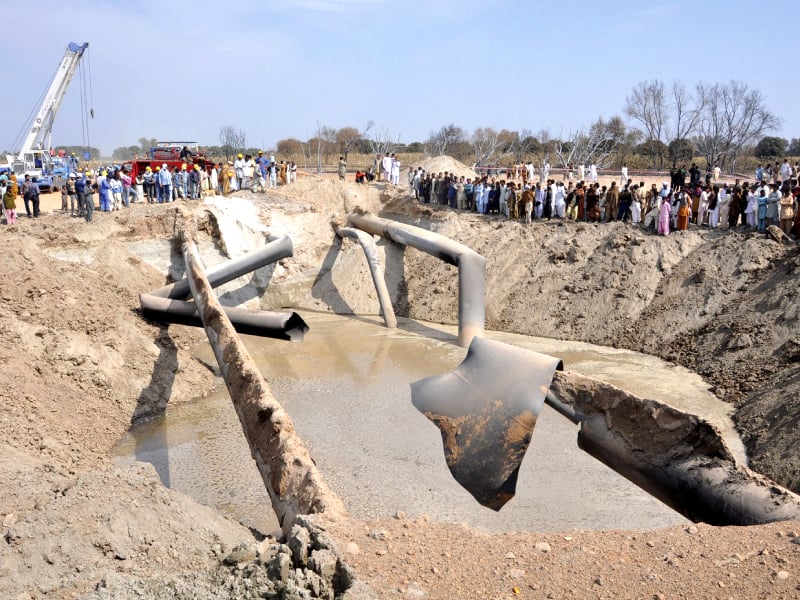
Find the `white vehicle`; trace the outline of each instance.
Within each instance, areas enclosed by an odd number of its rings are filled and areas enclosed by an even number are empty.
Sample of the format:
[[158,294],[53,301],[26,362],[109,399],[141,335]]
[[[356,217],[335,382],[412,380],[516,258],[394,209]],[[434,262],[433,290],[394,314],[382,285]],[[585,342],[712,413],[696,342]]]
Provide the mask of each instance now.
[[54,169],[53,158],[50,153],[52,130],[54,120],[69,85],[89,44],[69,43],[54,77],[50,84],[19,150],[16,154],[6,156],[9,166],[19,176],[29,175],[39,179],[40,187],[53,189],[61,185],[63,179],[68,173],[70,167]]

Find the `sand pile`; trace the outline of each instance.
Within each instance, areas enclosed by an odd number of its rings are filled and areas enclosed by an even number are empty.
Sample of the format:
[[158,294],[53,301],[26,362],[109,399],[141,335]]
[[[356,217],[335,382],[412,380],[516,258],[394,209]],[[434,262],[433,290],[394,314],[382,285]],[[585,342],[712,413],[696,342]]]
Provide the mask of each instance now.
[[421,167],[427,172],[433,173],[446,172],[473,179],[477,177],[476,172],[459,161],[449,156],[444,155],[440,156],[427,158],[423,161],[408,165],[410,168]]

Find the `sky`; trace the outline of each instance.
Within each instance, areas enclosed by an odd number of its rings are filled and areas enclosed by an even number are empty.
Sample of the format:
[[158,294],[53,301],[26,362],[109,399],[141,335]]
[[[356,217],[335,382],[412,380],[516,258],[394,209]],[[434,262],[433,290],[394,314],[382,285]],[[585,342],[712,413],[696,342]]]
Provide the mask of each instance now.
[[[744,0],[607,1],[535,2],[528,0],[269,0],[3,0],[6,26],[0,39],[0,53],[13,76],[13,88],[7,87],[0,116],[0,150],[9,149],[52,78],[69,42],[90,43],[84,69],[91,72],[91,106],[95,114],[89,125],[89,142],[108,157],[116,147],[136,145],[141,137],[219,145],[219,128],[230,125],[246,132],[249,147],[273,148],[280,138],[312,138],[318,125],[363,129],[369,120],[399,143],[424,141],[430,133],[451,122],[469,133],[480,127],[545,130],[557,138],[601,118],[621,115],[632,87],[645,80],[722,83],[738,80],[762,92],[767,107],[784,121],[775,135],[800,138],[799,84],[793,75],[798,57],[791,29],[780,32],[780,23],[796,19],[795,0],[761,0],[757,6]],[[76,75],[55,120],[52,145],[83,145],[80,84]]]

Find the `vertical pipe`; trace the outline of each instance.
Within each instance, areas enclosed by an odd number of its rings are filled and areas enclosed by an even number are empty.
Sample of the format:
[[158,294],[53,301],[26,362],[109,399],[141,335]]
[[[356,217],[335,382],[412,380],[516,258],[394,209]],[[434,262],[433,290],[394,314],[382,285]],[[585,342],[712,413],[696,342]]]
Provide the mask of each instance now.
[[368,263],[386,327],[393,329],[397,327],[397,321],[386,284],[384,274],[384,270],[373,238],[370,234],[358,229],[351,228],[335,227],[336,234],[340,237],[351,237],[356,239],[359,243],[363,250]]

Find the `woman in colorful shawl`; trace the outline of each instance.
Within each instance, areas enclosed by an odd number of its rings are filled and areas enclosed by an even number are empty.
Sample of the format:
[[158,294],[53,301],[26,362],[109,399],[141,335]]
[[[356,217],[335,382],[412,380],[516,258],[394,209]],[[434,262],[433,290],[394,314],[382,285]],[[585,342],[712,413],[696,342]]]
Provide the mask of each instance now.
[[666,198],[661,204],[657,229],[657,232],[666,236],[669,234],[670,218],[671,204]]

